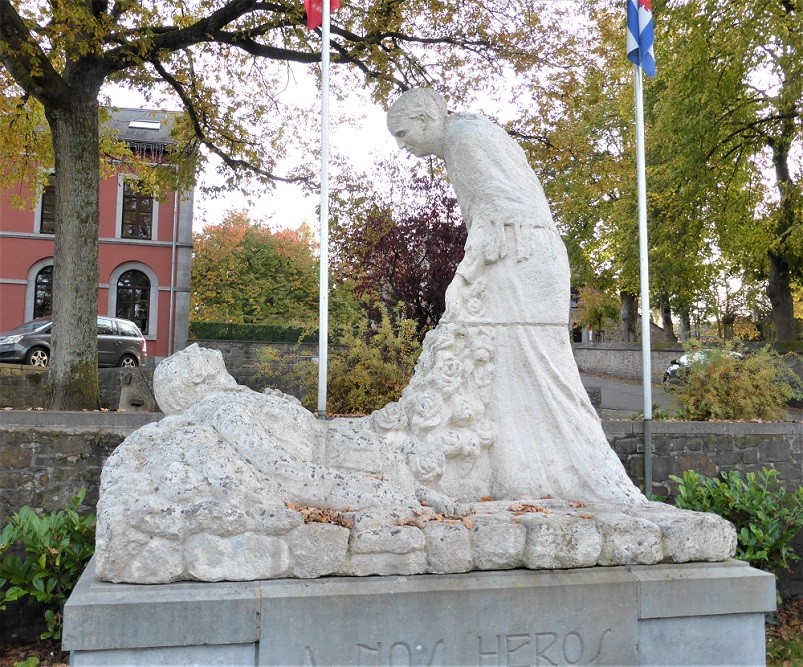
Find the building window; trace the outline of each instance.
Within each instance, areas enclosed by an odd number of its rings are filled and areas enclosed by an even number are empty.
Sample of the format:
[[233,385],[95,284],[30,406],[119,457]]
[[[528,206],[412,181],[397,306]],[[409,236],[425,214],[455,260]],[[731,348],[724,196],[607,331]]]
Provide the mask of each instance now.
[[146,274],[141,271],[132,269],[124,272],[117,281],[116,296],[116,316],[133,321],[139,328],[143,334],[148,335],[151,284]]
[[52,296],[53,274],[53,265],[43,267],[36,275],[35,283],[33,318],[48,316],[52,314]]
[[121,236],[124,238],[151,239],[152,235],[154,211],[153,199],[151,195],[135,191],[127,179],[123,184],[122,219]]
[[55,187],[52,174],[50,175],[41,197],[39,213],[39,232],[43,234],[55,234],[55,229],[56,208],[55,193]]

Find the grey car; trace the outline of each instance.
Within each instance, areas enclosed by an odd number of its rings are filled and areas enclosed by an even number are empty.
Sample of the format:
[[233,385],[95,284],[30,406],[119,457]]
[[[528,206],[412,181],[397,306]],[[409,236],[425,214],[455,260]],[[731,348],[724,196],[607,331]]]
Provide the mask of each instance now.
[[[98,343],[98,365],[102,367],[133,367],[145,364],[147,357],[147,347],[145,339],[135,323],[125,319],[100,316],[97,319]],[[0,334],[0,362],[23,364],[42,367],[49,366],[51,351],[51,335],[52,317],[43,317],[25,323],[10,332]]]

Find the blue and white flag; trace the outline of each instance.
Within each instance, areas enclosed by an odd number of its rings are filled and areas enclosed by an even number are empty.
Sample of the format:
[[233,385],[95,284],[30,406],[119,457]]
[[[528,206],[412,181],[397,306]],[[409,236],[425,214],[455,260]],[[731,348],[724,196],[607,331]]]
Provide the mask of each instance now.
[[653,33],[653,24],[650,0],[627,0],[627,56],[630,61],[642,68],[645,73],[651,77],[655,76],[655,65],[653,47],[654,38]]

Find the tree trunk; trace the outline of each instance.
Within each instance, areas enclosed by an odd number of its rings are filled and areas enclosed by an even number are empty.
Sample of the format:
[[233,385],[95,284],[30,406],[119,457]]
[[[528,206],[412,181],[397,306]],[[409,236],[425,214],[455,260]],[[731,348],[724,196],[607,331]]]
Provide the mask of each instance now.
[[50,366],[50,408],[60,410],[99,409],[97,335],[98,287],[99,185],[99,151],[97,90],[94,97],[83,95],[78,99],[72,99],[57,108],[45,109],[52,136],[55,160],[56,217],[54,263],[52,348]]
[[772,314],[776,332],[776,339],[780,341],[790,341],[796,339],[796,334],[793,307],[793,301],[790,281],[789,268],[785,260],[769,252],[769,263],[770,267],[767,293],[772,305]]
[[623,342],[637,342],[637,322],[638,318],[637,301],[636,296],[627,292],[623,291],[620,294],[621,301],[620,318],[620,326],[621,338]]
[[688,341],[692,337],[691,330],[690,314],[688,310],[682,310],[678,313],[679,319],[680,340],[684,342]]
[[674,327],[671,315],[671,309],[669,299],[666,294],[661,294],[659,298],[659,302],[661,310],[663,334],[663,340],[667,342],[677,342],[677,337],[674,332]]

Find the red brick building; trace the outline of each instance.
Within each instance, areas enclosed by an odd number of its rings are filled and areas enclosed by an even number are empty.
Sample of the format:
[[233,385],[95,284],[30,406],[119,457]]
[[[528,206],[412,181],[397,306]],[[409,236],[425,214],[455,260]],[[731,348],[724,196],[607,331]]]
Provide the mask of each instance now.
[[[149,359],[164,357],[185,346],[188,332],[189,288],[192,242],[193,192],[162,192],[157,196],[143,195],[130,187],[134,175],[120,171],[100,182],[99,285],[99,314],[127,318],[137,323],[148,342]],[[32,318],[50,314],[53,287],[52,280],[55,194],[52,184],[34,196],[35,210],[20,210],[10,205],[10,192],[0,193],[0,331],[7,331]],[[170,127],[174,114],[134,109],[113,110],[111,124],[137,154],[159,158],[171,147]],[[14,191],[28,199],[33,193]]]

